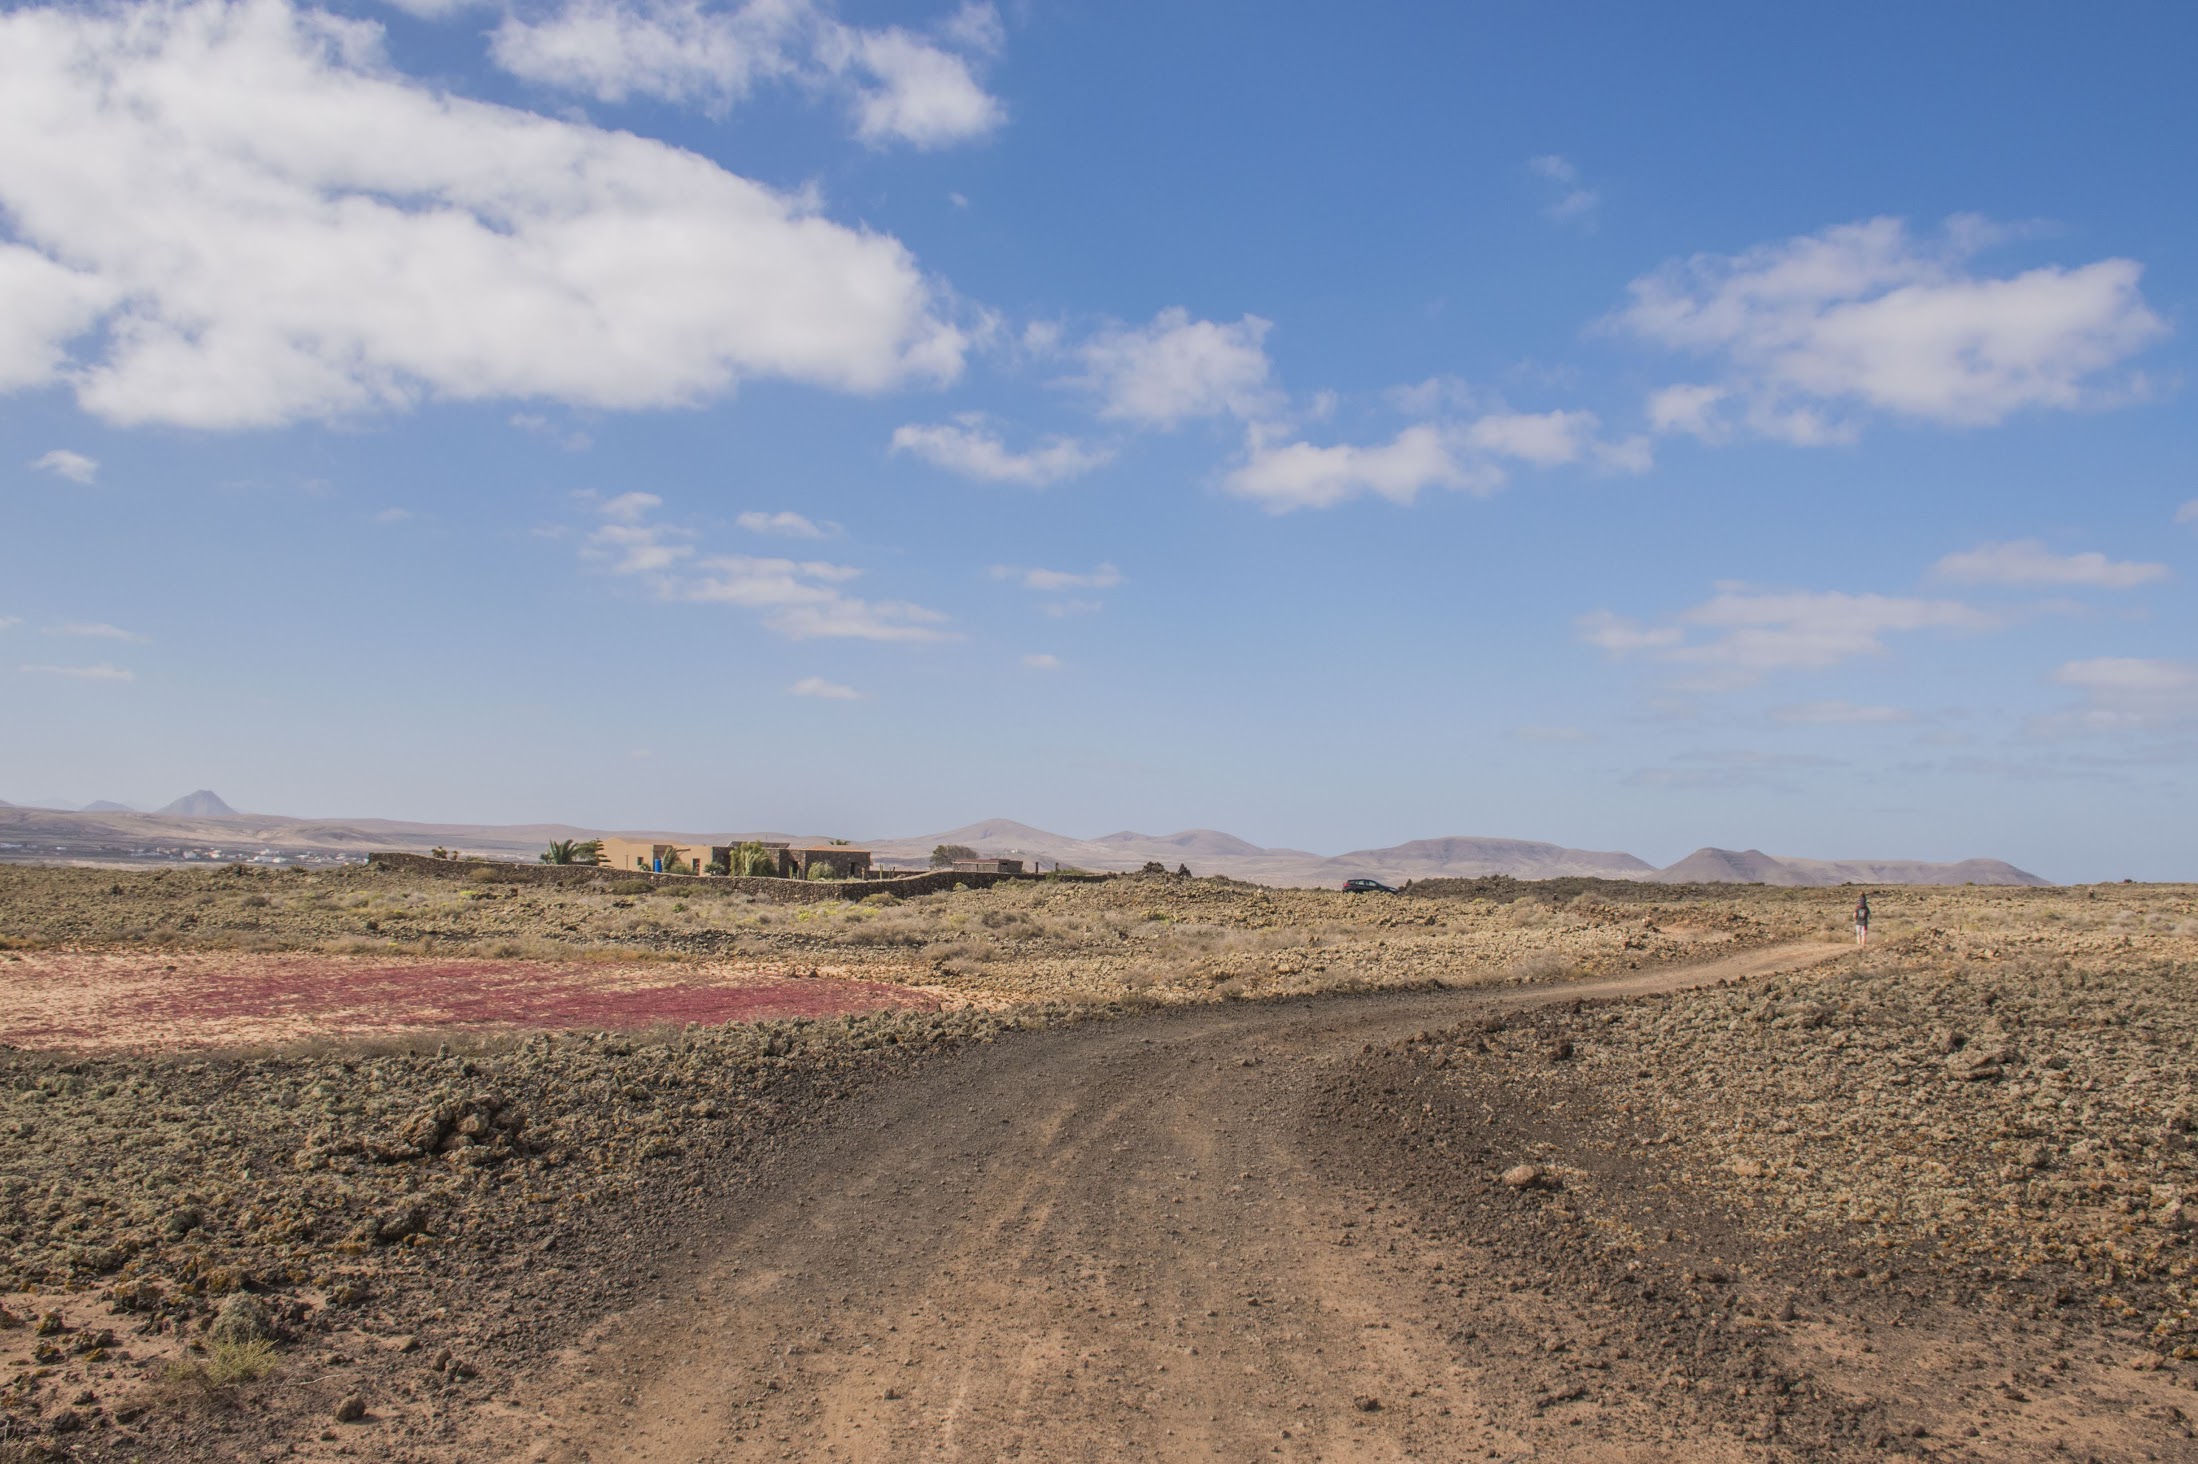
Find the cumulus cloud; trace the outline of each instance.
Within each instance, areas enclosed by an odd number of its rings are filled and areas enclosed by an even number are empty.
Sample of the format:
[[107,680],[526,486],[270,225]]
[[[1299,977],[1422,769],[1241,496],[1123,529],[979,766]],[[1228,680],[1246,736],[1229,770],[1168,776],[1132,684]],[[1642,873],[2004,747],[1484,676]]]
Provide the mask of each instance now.
[[0,129],[13,163],[0,176],[0,207],[13,237],[0,241],[0,388],[68,383],[85,410],[111,421],[233,429],[402,406],[421,399],[531,398],[613,409],[694,404],[758,376],[864,393],[956,376],[967,344],[906,248],[891,237],[829,221],[813,196],[782,194],[659,141],[446,95],[393,73],[382,54],[380,28],[274,0],[198,0],[166,6],[19,9],[0,16]]
[[1772,720],[1785,725],[1854,726],[1903,724],[1914,721],[1913,713],[1900,708],[1881,705],[1858,705],[1844,700],[1828,699],[1791,704],[1771,709]]
[[0,631],[6,631],[23,622],[20,616],[0,616]]
[[1263,346],[1270,322],[1248,314],[1232,324],[1192,318],[1183,307],[1169,307],[1143,327],[1111,327],[1084,344],[1079,353],[1087,373],[1077,381],[1098,395],[1101,416],[1150,427],[1173,428],[1187,419],[1227,415],[1248,419],[1270,410],[1276,398],[1270,386],[1271,364]]
[[616,0],[572,0],[550,11],[506,14],[490,38],[490,57],[505,71],[537,84],[578,92],[610,104],[642,97],[702,107],[718,115],[745,98],[759,80],[793,77],[801,68],[799,53],[809,45],[808,7],[766,0],[709,9],[698,3],[629,4]]
[[1318,445],[1298,439],[1275,444],[1269,431],[1256,426],[1248,432],[1245,457],[1222,481],[1225,492],[1253,500],[1273,512],[1327,507],[1369,494],[1407,505],[1424,489],[1440,487],[1487,494],[1507,482],[1506,461],[1546,468],[1590,460],[1606,471],[1639,472],[1649,467],[1652,455],[1644,438],[1612,443],[1596,439],[1597,417],[1586,411],[1531,413],[1493,411],[1463,422],[1415,424],[1402,429],[1390,442],[1368,446],[1348,444]]
[[1544,210],[1546,216],[1554,220],[1592,225],[1599,202],[1598,192],[1583,185],[1578,167],[1562,155],[1549,154],[1530,158],[1526,167],[1550,187],[1551,200]]
[[1022,664],[1029,669],[1048,671],[1060,669],[1063,663],[1058,656],[1048,653],[1031,653],[1022,657]]
[[2087,704],[2071,717],[2054,719],[2053,726],[2095,731],[2149,731],[2198,722],[2198,662],[2118,657],[2070,661],[2055,669],[2053,681],[2084,693]]
[[32,468],[49,472],[76,483],[88,485],[95,480],[99,465],[96,459],[67,449],[53,449],[31,463]]
[[1115,587],[1122,582],[1123,576],[1117,567],[1110,563],[1102,563],[1090,572],[1076,572],[994,565],[989,572],[995,580],[1012,580],[1029,589],[1050,593],[1073,589],[1103,589]]
[[838,536],[843,531],[837,523],[813,521],[802,514],[789,511],[770,513],[749,511],[739,514],[735,522],[743,530],[761,535],[812,540],[821,540]]
[[1717,685],[1743,684],[1775,671],[1824,668],[1858,657],[1885,654],[1888,635],[1933,630],[1979,632],[2001,627],[2003,619],[1961,602],[1830,591],[1766,591],[1743,586],[1724,586],[1709,599],[1662,625],[1644,625],[1602,610],[1581,617],[1576,625],[1583,640],[1614,655],[1706,668]]
[[150,641],[149,637],[110,624],[95,622],[66,622],[46,628],[45,633],[51,635],[114,640],[144,644]]
[[2021,410],[2096,405],[2130,393],[2138,383],[2114,370],[2167,330],[2139,294],[2140,264],[2115,257],[2076,267],[2046,266],[1999,278],[1978,274],[1971,261],[1998,234],[1977,220],[1954,219],[1938,239],[1918,239],[1899,219],[1879,218],[1752,249],[1739,255],[1697,255],[1634,281],[1615,325],[1647,341],[1715,361],[1726,369],[1722,381],[1664,389],[1651,397],[1648,412],[1661,429],[1712,437],[1740,428],[1804,444],[1850,439],[1872,411],[1954,426],[1989,425]]
[[396,505],[379,511],[372,516],[373,522],[386,526],[407,522],[414,516],[410,511]]
[[2175,522],[2179,524],[2198,524],[2198,498],[2194,498],[2181,504],[2175,514]]
[[1004,121],[1004,109],[977,79],[976,62],[997,53],[1005,37],[997,13],[990,5],[966,5],[938,27],[936,40],[896,27],[869,29],[839,23],[820,5],[799,0],[754,0],[730,6],[706,6],[695,0],[567,0],[553,9],[513,8],[491,35],[491,56],[507,73],[614,104],[642,97],[695,107],[721,117],[762,82],[786,81],[846,95],[858,137],[873,144],[904,143],[930,149],[982,137]]
[[792,695],[829,700],[852,701],[865,699],[865,695],[851,687],[829,681],[821,677],[811,676],[797,681],[789,690]]
[[70,679],[102,682],[133,682],[136,678],[134,671],[103,662],[90,665],[70,666],[34,664],[20,666],[19,671],[28,674],[57,676]]
[[1043,486],[1083,474],[1111,460],[1113,452],[1063,437],[1049,437],[1027,452],[1011,452],[980,414],[966,414],[953,424],[903,425],[892,434],[891,451],[910,453],[943,469],[975,480]]
[[2052,553],[2042,542],[2032,539],[1979,545],[1974,549],[1947,555],[1934,566],[1935,575],[1962,583],[2125,589],[2166,578],[2169,572],[2165,564],[2109,560],[2103,553],[2087,552],[2065,555]]
[[1428,424],[1405,427],[1388,443],[1370,446],[1348,444],[1318,445],[1299,440],[1272,447],[1255,432],[1245,460],[1224,479],[1224,491],[1256,502],[1273,512],[1328,507],[1370,493],[1404,505],[1413,501],[1422,490],[1431,487],[1492,491],[1504,481],[1500,470],[1472,469],[1462,462],[1441,430]]
[[831,31],[825,53],[841,73],[860,76],[855,99],[858,137],[877,145],[898,141],[930,150],[990,134],[1005,118],[1004,108],[978,83],[968,59],[896,27],[876,31],[837,26]]
[[691,532],[651,520],[647,515],[662,502],[653,494],[629,492],[597,507],[602,520],[587,538],[584,553],[614,574],[640,578],[661,600],[729,605],[758,612],[769,629],[793,639],[852,638],[891,642],[928,642],[953,638],[945,614],[905,601],[874,601],[856,597],[840,587],[862,576],[861,569],[825,561],[700,553]]

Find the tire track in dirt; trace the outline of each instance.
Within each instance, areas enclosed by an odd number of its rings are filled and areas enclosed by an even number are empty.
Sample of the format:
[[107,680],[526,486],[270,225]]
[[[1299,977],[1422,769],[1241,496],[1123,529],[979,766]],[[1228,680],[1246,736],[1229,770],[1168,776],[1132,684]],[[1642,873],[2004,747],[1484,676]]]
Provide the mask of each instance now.
[[788,1158],[699,1248],[707,1255],[689,1276],[663,1278],[487,1415],[460,1455],[548,1461],[830,1459],[1459,1458],[1513,1444],[1416,1288],[1353,1239],[1359,1201],[1310,1167],[1293,1120],[1305,1086],[1324,1062],[1472,1012],[1752,978],[1834,958],[1843,946],[1780,946],[1617,980],[1226,1007],[1034,1035],[965,1056],[867,1095],[809,1148]]

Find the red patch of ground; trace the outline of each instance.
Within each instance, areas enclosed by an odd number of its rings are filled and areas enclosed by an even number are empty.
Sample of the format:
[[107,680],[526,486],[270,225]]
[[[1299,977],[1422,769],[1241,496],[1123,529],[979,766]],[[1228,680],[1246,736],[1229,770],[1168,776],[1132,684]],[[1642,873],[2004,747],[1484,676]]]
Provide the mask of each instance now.
[[444,1028],[613,1029],[827,1016],[894,1008],[936,1009],[938,998],[918,989],[821,973],[803,977],[739,967],[349,957],[306,954],[163,955],[53,952],[29,953],[0,963],[0,1043],[29,1048],[166,1048],[291,1042],[315,1037],[360,1036]]

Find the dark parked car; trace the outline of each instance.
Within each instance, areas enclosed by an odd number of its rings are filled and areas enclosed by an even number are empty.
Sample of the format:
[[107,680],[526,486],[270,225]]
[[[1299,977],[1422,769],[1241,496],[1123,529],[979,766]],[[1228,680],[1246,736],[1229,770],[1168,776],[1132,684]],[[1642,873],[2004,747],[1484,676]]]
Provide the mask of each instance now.
[[1395,888],[1377,880],[1366,878],[1354,878],[1346,881],[1343,887],[1343,891],[1357,893],[1376,892],[1394,894],[1399,893]]

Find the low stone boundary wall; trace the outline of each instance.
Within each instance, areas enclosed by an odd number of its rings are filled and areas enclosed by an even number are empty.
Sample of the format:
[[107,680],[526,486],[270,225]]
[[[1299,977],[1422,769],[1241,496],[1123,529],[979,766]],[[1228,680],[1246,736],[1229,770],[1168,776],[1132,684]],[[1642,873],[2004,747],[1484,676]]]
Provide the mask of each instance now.
[[856,900],[881,891],[903,898],[952,890],[958,886],[977,889],[1022,879],[1098,880],[1110,875],[1015,875],[941,870],[860,880],[818,881],[774,878],[645,873],[590,865],[562,865],[479,859],[440,859],[427,855],[398,852],[374,852],[366,858],[370,869],[478,882],[563,886],[594,886],[643,882],[652,888],[691,890],[698,886],[751,894],[782,903],[812,903],[839,900]]

